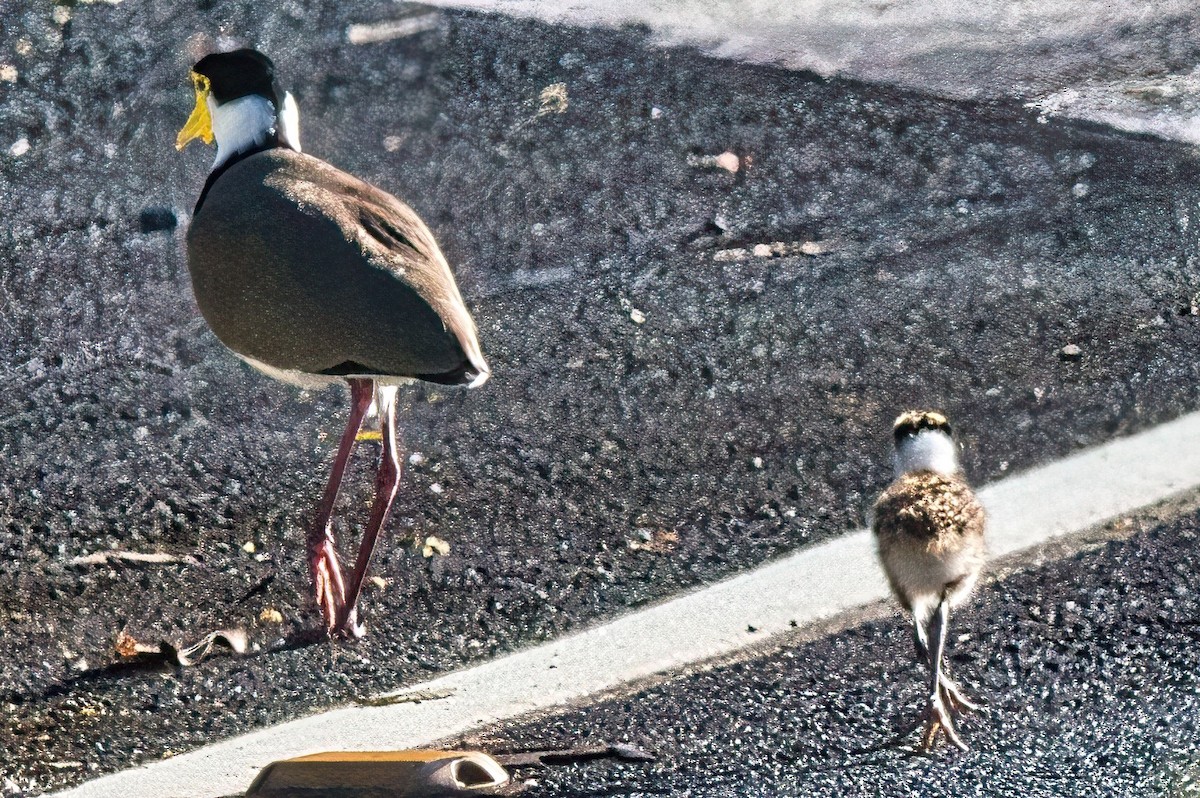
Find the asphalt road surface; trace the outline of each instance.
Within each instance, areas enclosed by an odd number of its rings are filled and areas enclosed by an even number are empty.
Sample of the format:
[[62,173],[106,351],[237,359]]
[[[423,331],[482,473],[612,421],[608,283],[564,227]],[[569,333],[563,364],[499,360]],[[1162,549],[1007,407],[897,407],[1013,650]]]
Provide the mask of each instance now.
[[627,741],[657,754],[655,764],[591,764],[524,772],[530,798],[601,796],[843,795],[898,796],[930,795],[1043,796],[1190,796],[1200,791],[1200,645],[1200,576],[1195,549],[1200,520],[1193,498],[1191,506],[1122,520],[1109,529],[1123,539],[983,585],[970,605],[953,618],[948,662],[962,684],[988,704],[989,715],[966,718],[959,729],[972,750],[964,754],[943,744],[929,756],[913,753],[917,732],[904,733],[919,717],[926,673],[912,662],[910,628],[898,612],[814,641],[786,643],[762,656],[706,669],[639,692],[473,735],[463,745],[499,749]]
[[[686,49],[649,48],[644,30],[581,30],[464,12],[437,12],[425,31],[381,44],[349,45],[346,26],[400,13],[390,2],[335,9],[296,1],[280,9],[204,0],[190,7],[81,4],[54,18],[46,7],[15,10],[0,34],[5,70],[0,89],[0,305],[0,619],[7,647],[0,659],[0,789],[37,793],[396,686],[549,637],[857,527],[888,474],[888,422],[907,405],[939,405],[959,422],[969,476],[979,483],[1193,410],[1200,394],[1200,277],[1194,267],[1200,194],[1195,152],[1181,145],[1038,117],[1018,102],[951,102],[896,89],[714,59]],[[305,148],[408,199],[438,234],[476,316],[495,379],[478,392],[413,389],[401,401],[409,463],[391,531],[373,571],[387,582],[363,598],[371,636],[359,646],[315,645],[301,541],[346,410],[338,391],[303,396],[245,369],[214,340],[194,309],[182,256],[182,234],[212,153],[173,153],[173,136],[191,108],[186,67],[212,43],[256,45],[272,54],[301,106]],[[120,630],[144,641],[188,641],[230,626],[247,629],[255,650],[185,670],[123,666],[113,648]],[[72,566],[71,559],[106,549],[172,553],[195,564]],[[371,486],[361,460],[342,511],[358,524]],[[432,534],[451,542],[448,556],[423,557],[420,544]],[[738,157],[736,174],[713,164],[727,150]]]
[[[676,0],[667,4],[634,0],[434,0],[438,6],[487,10],[559,23],[596,26],[645,25],[655,42],[670,46],[693,45],[710,55],[914,88],[927,93],[964,99],[1008,97],[1034,101],[1057,92],[1103,90],[1110,107],[1127,105],[1119,86],[1136,90],[1138,83],[1191,74],[1200,55],[1198,6],[1195,0],[1148,0],[1130,5],[1102,0],[1041,0],[1037,3],[983,0],[971,3],[943,0],[910,3],[873,0]],[[1139,109],[1152,128],[1159,111],[1177,112],[1186,121],[1197,96],[1194,87],[1137,93],[1157,107]]]

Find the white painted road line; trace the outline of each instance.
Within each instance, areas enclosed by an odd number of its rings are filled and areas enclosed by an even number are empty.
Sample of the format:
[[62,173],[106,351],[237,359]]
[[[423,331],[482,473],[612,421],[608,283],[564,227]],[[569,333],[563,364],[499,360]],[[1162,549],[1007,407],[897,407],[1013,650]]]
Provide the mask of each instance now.
[[666,46],[694,46],[713,56],[829,75],[845,75],[875,83],[898,84],[941,95],[963,98],[1016,96],[1028,99],[1059,90],[1097,92],[1144,115],[1142,123],[1159,134],[1175,132],[1191,117],[1194,103],[1175,102],[1173,95],[1154,95],[1158,108],[1137,108],[1121,101],[1128,81],[1160,81],[1166,64],[1154,51],[1164,45],[1154,27],[1196,17],[1197,0],[1144,0],[1135,4],[1106,0],[1042,0],[1017,4],[1008,0],[926,0],[904,3],[881,3],[876,0],[675,0],[666,3],[641,0],[428,0],[434,6],[497,13],[583,27],[647,26],[656,42]]
[[1161,31],[1200,12],[1198,0],[1155,0],[1125,4],[1108,0],[1041,0],[1035,3],[1014,3],[1009,0],[926,0],[910,3],[882,3],[877,0],[673,0],[664,3],[641,0],[428,0],[432,5],[538,19],[554,24],[611,28],[634,24],[646,25],[661,46],[695,46],[711,56],[903,86],[952,98],[1019,97],[1042,112],[1043,120],[1059,115],[1200,145],[1200,127],[1196,111],[1200,98],[1200,69],[1170,75],[1173,65],[1156,55],[1166,46]]
[[[109,775],[55,795],[65,798],[211,798],[243,792],[259,769],[274,760],[326,750],[371,750],[416,747],[506,718],[575,701],[636,680],[734,653],[780,633],[885,599],[888,590],[876,563],[870,533],[861,531],[801,551],[706,588],[630,614],[591,629],[400,691],[450,695],[425,702],[339,709],[255,732],[140,768]],[[1121,439],[993,484],[979,493],[990,515],[989,540],[992,556],[1006,556],[1200,487],[1200,412],[1133,436]]]

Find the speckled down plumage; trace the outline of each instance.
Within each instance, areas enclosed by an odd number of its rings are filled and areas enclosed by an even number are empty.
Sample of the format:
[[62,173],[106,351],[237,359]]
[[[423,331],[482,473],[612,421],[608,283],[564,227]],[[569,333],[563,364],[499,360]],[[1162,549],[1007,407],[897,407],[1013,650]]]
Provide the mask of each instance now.
[[281,147],[250,156],[219,176],[193,221],[187,237],[189,269],[198,306],[220,340],[236,352],[277,369],[310,373],[361,373],[426,378],[465,372],[487,372],[474,327],[448,266],[431,232],[412,210],[392,196],[313,157]]
[[928,470],[903,474],[885,490],[875,504],[873,526],[886,576],[898,600],[909,610],[945,594],[952,604],[960,602],[970,591],[983,565],[985,557],[984,535],[985,513],[970,487],[961,477],[943,475]]

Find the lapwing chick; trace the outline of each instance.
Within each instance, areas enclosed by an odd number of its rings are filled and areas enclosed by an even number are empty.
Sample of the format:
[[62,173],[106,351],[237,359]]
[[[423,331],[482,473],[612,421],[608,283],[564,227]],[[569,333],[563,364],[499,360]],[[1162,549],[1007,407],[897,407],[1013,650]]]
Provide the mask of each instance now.
[[[318,604],[330,635],[355,638],[364,634],[355,609],[371,555],[398,488],[401,464],[396,438],[395,401],[397,386],[413,380],[474,387],[486,381],[490,373],[478,343],[476,328],[433,234],[412,209],[391,195],[300,150],[297,103],[279,84],[271,59],[253,49],[207,55],[191,68],[196,106],[176,140],[178,150],[195,138],[216,144],[216,159],[197,203],[187,238],[188,265],[198,308],[218,338],[242,360],[271,377],[311,389],[342,381],[349,385],[350,414],[308,534],[308,558]],[[380,418],[382,450],[373,507],[348,579],[339,564],[331,520],[338,492],[363,421],[373,404]]]
[[967,749],[953,723],[958,715],[980,708],[967,698],[947,673],[943,660],[951,609],[960,605],[969,595],[980,574],[985,558],[985,512],[962,475],[957,449],[947,417],[934,411],[907,411],[894,422],[894,455],[895,479],[874,504],[873,523],[880,559],[894,595],[913,618],[915,651],[930,672],[929,699],[920,749],[929,751],[940,733],[961,750]]

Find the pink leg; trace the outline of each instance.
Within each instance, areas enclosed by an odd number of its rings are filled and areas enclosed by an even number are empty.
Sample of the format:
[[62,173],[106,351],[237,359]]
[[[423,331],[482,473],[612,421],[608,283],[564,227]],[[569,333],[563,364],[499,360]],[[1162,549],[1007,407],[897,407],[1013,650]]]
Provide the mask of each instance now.
[[351,410],[327,483],[308,534],[308,554],[311,574],[314,582],[316,601],[324,616],[327,629],[332,632],[345,601],[345,589],[331,524],[334,507],[356,438],[372,399],[374,391],[373,380],[351,379],[349,383],[351,392]]
[[360,545],[356,561],[345,592],[345,601],[338,619],[337,630],[343,635],[361,637],[365,630],[357,623],[356,606],[366,572],[381,529],[387,517],[399,485],[401,473],[396,437],[394,393],[385,405],[378,408],[382,426],[382,456],[376,480],[376,495],[371,516]]

